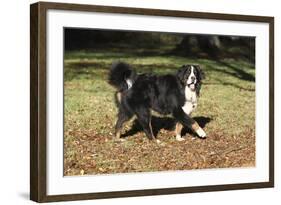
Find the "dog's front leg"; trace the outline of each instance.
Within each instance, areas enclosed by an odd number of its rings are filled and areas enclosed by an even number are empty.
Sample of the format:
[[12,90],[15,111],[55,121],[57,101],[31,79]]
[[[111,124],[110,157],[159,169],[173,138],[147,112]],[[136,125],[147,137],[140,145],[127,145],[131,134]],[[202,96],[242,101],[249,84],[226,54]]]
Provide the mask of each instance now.
[[[199,137],[204,138],[206,137],[206,133],[205,132],[198,124],[195,120],[186,114],[183,110],[184,109],[175,109],[173,113],[174,117],[181,123],[185,126],[191,127],[192,129]],[[178,132],[177,133],[178,135]]]
[[201,138],[206,138],[206,133],[205,132],[199,125],[195,120],[192,121],[194,121],[191,126],[194,132],[196,132],[197,135]]

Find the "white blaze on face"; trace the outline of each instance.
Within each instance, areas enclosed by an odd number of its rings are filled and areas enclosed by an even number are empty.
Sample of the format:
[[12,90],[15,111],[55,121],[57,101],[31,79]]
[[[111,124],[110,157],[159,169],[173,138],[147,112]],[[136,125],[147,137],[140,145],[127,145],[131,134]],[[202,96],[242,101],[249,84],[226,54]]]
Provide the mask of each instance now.
[[[189,76],[187,80],[187,85],[191,85],[190,86],[191,89],[195,89],[195,85],[197,81],[196,77],[194,73],[194,66],[191,66],[191,71]],[[192,80],[193,76],[195,79],[193,83],[194,84],[190,84],[192,83]]]

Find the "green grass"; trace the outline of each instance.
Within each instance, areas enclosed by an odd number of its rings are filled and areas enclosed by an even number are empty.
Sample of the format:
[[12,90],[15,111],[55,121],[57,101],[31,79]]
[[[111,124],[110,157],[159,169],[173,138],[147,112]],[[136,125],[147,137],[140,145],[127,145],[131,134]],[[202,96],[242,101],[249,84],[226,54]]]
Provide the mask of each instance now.
[[[65,135],[64,139],[65,151],[65,175],[108,173],[142,171],[152,171],[172,169],[183,169],[244,166],[253,166],[255,162],[254,134],[255,130],[255,67],[249,62],[237,59],[226,59],[219,61],[204,59],[195,59],[169,55],[139,55],[133,52],[123,53],[119,51],[93,51],[89,52],[83,51],[65,52],[64,71]],[[190,138],[181,144],[175,142],[173,131],[161,129],[157,135],[166,145],[151,145],[142,132],[136,132],[123,143],[117,143],[112,140],[116,118],[117,109],[114,103],[114,90],[107,82],[107,73],[113,61],[124,61],[132,65],[139,73],[150,72],[159,74],[174,73],[184,64],[199,64],[203,69],[206,75],[199,100],[198,109],[193,113],[193,117],[202,117],[210,119],[204,128],[209,137],[203,142],[190,133],[185,134]],[[219,157],[214,158],[212,152],[216,156],[221,152],[227,152],[233,146],[233,150],[223,158]],[[133,125],[132,121],[125,126],[123,133],[129,132]],[[176,159],[176,155],[182,155],[181,152],[186,152],[184,156],[190,160]],[[243,152],[252,152],[248,156],[244,156]],[[162,154],[167,157],[161,162]],[[187,153],[185,148],[191,148]],[[197,153],[201,148],[203,152]]]

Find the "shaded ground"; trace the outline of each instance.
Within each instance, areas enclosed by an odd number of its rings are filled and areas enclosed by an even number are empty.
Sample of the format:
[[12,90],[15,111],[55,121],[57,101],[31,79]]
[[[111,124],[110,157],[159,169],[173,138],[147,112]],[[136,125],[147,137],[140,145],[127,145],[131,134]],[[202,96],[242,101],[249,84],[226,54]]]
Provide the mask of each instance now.
[[[244,167],[255,166],[255,70],[253,65],[247,61],[228,59],[217,61],[202,59],[192,59],[188,58],[151,53],[140,55],[141,51],[120,52],[96,51],[88,52],[77,51],[65,53],[65,85],[65,113],[64,154],[64,175],[73,175],[130,172],[195,169],[206,168],[237,167]],[[198,138],[188,130],[183,131],[186,140],[182,142],[176,142],[174,135],[174,122],[173,118],[154,116],[152,123],[154,131],[162,142],[161,144],[155,144],[148,141],[137,122],[133,120],[125,125],[122,136],[127,140],[123,142],[114,142],[113,137],[117,109],[114,104],[114,89],[107,84],[106,76],[111,63],[117,60],[121,60],[130,63],[140,72],[152,72],[160,74],[175,72],[181,65],[191,63],[201,64],[207,77],[203,85],[198,107],[193,116],[206,131],[208,138],[204,140]]]

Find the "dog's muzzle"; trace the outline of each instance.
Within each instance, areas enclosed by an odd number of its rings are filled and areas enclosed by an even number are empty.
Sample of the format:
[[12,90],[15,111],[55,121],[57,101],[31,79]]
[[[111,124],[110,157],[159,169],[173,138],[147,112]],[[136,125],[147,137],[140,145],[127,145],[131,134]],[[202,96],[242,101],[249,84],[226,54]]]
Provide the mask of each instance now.
[[188,83],[188,87],[193,90],[195,90],[195,83],[193,82],[189,84]]

